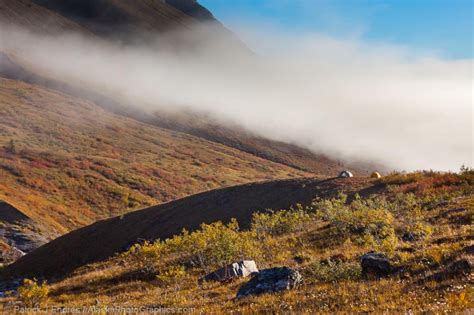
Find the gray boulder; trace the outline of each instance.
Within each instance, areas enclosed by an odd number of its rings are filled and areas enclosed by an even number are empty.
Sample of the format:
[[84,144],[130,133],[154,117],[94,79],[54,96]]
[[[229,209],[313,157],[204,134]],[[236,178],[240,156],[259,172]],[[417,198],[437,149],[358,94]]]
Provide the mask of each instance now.
[[200,282],[205,281],[218,281],[223,282],[242,277],[246,277],[254,273],[258,273],[258,269],[254,260],[245,260],[230,264],[223,268],[217,270],[211,273],[200,279]]
[[362,255],[360,261],[362,269],[362,275],[366,277],[371,276],[384,277],[389,275],[392,273],[393,269],[388,258],[384,254],[380,253],[374,253],[373,252]]
[[13,246],[12,246],[7,249],[1,252],[0,253],[0,263],[9,263],[13,262],[18,259],[25,255],[25,253],[19,249]]
[[257,274],[248,282],[241,286],[237,294],[238,298],[252,295],[256,295],[264,293],[279,292],[292,289],[297,287],[303,283],[303,279],[300,273],[297,271],[287,267],[281,267],[279,268],[274,268],[262,270]]

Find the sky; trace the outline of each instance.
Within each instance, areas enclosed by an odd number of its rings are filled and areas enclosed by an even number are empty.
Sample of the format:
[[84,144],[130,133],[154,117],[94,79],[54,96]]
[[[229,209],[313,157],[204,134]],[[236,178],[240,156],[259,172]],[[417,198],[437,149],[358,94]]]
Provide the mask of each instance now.
[[258,27],[269,27],[289,35],[315,33],[338,38],[357,38],[369,43],[390,44],[407,47],[412,50],[431,53],[449,59],[466,59],[473,58],[473,0],[231,0],[198,0],[201,4],[208,8],[219,20],[246,40],[245,32],[241,29],[243,25],[254,25]]

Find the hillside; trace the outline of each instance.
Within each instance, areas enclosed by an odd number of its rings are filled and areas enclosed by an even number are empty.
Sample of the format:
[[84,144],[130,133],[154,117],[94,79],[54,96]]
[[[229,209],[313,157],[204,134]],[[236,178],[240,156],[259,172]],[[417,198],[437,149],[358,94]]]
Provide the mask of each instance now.
[[[58,30],[72,30],[84,33],[91,33],[102,38],[139,41],[150,32],[162,33],[163,47],[174,47],[174,51],[191,53],[200,45],[206,45],[206,37],[214,40],[218,38],[226,42],[220,46],[235,52],[237,48],[251,58],[256,58],[235,35],[226,29],[204,8],[195,1],[190,0],[168,1],[127,1],[123,0],[73,1],[64,2],[55,0],[15,1],[2,0],[0,4],[0,20],[20,25],[36,32],[58,32]],[[0,71],[4,77],[36,84],[78,97],[84,97],[109,110],[156,126],[186,133],[228,146],[272,161],[317,174],[335,176],[341,168],[351,168],[359,174],[367,174],[374,168],[380,169],[383,167],[362,163],[348,165],[334,158],[312,152],[291,144],[269,140],[251,133],[238,126],[226,126],[207,117],[201,113],[172,114],[160,111],[151,116],[117,100],[110,96],[102,95],[97,91],[86,91],[80,86],[71,86],[63,82],[59,82],[50,77],[48,73],[36,73],[26,65],[21,65],[23,71],[2,71],[2,58],[0,58]],[[202,22],[210,23],[213,25],[212,29],[205,28],[197,37],[195,32],[190,36],[186,34],[186,30],[195,30],[202,27]],[[45,16],[49,23],[37,28],[36,21],[41,21]],[[168,34],[168,30],[180,30],[180,32],[172,32]],[[63,27],[68,20],[69,25]]]
[[39,224],[11,205],[0,200],[0,264],[10,263],[20,256],[33,250],[46,243],[58,235],[53,234],[45,227]]
[[142,116],[136,113],[132,114],[136,118],[145,122],[169,129],[181,131],[238,149],[260,157],[319,175],[334,176],[338,175],[341,169],[349,168],[361,176],[368,175],[375,169],[381,170],[385,170],[385,166],[367,162],[353,163],[348,163],[326,155],[322,153],[317,154],[309,150],[296,145],[279,141],[273,141],[257,135],[236,125],[230,125],[224,126],[217,121],[205,115],[197,113],[179,113],[157,112],[152,116]]
[[31,0],[35,4],[41,6],[68,19],[73,21],[94,33],[100,36],[119,38],[127,35],[145,31],[164,31],[179,27],[188,27],[193,23],[192,19],[187,15],[169,5],[164,1],[139,1],[117,0],[71,0],[66,2],[59,0]]
[[8,267],[7,272],[17,275],[25,275],[30,274],[52,276],[63,275],[84,264],[105,259],[122,250],[141,239],[148,239],[167,238],[179,233],[184,228],[195,231],[202,222],[211,223],[220,220],[226,222],[235,217],[240,223],[242,227],[248,227],[253,213],[258,210],[287,208],[298,203],[308,203],[317,196],[324,197],[334,196],[340,191],[355,192],[367,187],[370,183],[365,179],[337,180],[321,180],[308,178],[304,179],[267,182],[214,190],[110,219],[98,222],[94,224],[74,231],[51,242],[19,260],[14,264]]
[[[66,235],[42,247],[6,268],[5,275],[61,275],[72,267],[71,261],[82,266],[88,261],[104,259],[116,250],[119,254],[106,260],[87,265],[61,278],[50,278],[49,285],[44,284],[40,292],[49,289],[49,293],[38,298],[36,306],[51,303],[58,306],[76,307],[93,306],[99,309],[137,307],[145,309],[188,309],[203,313],[255,313],[279,311],[302,313],[313,313],[315,309],[323,313],[386,312],[402,313],[411,312],[456,313],[468,312],[472,307],[472,268],[473,262],[472,229],[474,173],[471,169],[457,174],[423,172],[408,174],[394,174],[379,180],[358,179],[332,180],[301,179],[253,184],[208,192],[94,224]],[[254,259],[260,269],[284,266],[291,267],[302,275],[304,283],[290,290],[236,298],[238,291],[251,277],[221,282],[198,282],[200,277],[224,264],[243,259]],[[382,274],[372,274],[362,267],[360,256],[373,250],[386,258],[391,267]],[[209,223],[215,220],[227,221],[234,216],[242,229],[237,228],[236,223],[202,225],[197,232],[179,234],[179,226],[195,229],[199,219]],[[251,216],[250,209],[261,210],[267,207],[286,209],[296,201],[305,205],[292,209]],[[29,303],[33,300],[24,295],[0,299],[4,311],[8,311],[9,303],[16,302]],[[135,236],[151,240],[130,247]],[[153,238],[173,235],[166,241],[153,242]],[[27,282],[23,288],[34,288]],[[350,195],[337,194],[344,191]]]
[[73,31],[91,35],[91,33],[74,22],[29,0],[0,0],[0,22],[4,25],[14,25],[23,27],[33,32],[52,34],[67,31]]
[[[160,1],[148,0],[144,1],[122,0],[70,0],[66,2],[59,0],[31,0],[32,2],[66,18],[80,25],[97,36],[129,43],[145,43],[150,40],[154,41],[157,35],[160,35],[160,46],[169,48],[182,49],[189,52],[206,44],[208,40],[214,40],[218,38],[222,46],[241,52],[245,54],[249,53],[248,48],[232,33],[213,17],[212,13],[202,6],[195,0],[170,0]],[[186,30],[200,31],[189,35]]]
[[62,233],[104,218],[211,189],[260,180],[304,176],[304,173],[280,164],[274,163],[237,150],[185,134],[151,126],[109,112],[92,103],[37,86],[10,80],[0,79],[0,189],[0,198],[20,209],[31,219],[48,227],[53,231]]
[[[413,46],[413,37],[398,29],[401,12],[408,8],[418,11],[417,5],[395,5],[388,10],[373,12],[373,4],[355,3],[350,9],[375,13],[358,19],[377,28],[381,41],[332,35],[334,20],[345,21],[355,13],[338,7],[328,11],[324,3],[265,2],[225,3],[240,21],[260,40],[259,46],[275,49],[276,54],[256,55],[197,0],[0,0],[0,314],[62,313],[121,314],[193,313],[202,314],[474,314],[474,169],[469,164],[458,171],[391,171],[375,162],[347,160],[350,154],[407,167],[446,167],[470,158],[467,145],[460,145],[466,97],[461,91],[469,81],[464,60],[451,56],[451,49],[427,59],[424,52],[445,43],[453,25],[440,21],[444,32],[437,42]],[[448,17],[464,22],[463,5],[449,10],[445,4],[425,13],[431,18],[443,6]],[[406,29],[430,29],[415,18],[406,20]],[[443,125],[456,122],[459,137],[450,137]],[[312,147],[314,151],[274,139],[292,139]],[[317,24],[308,26],[304,18],[311,8]],[[338,33],[353,33],[346,23],[337,23]]]

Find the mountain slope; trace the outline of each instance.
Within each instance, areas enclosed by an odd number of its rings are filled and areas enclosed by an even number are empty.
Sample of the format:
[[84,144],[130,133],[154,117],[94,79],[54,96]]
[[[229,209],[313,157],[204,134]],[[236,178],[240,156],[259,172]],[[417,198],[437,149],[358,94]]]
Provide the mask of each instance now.
[[317,154],[309,150],[296,145],[279,141],[270,140],[255,134],[236,125],[232,126],[225,126],[207,116],[196,113],[174,113],[157,112],[153,115],[140,115],[136,112],[131,114],[138,119],[151,124],[170,129],[180,131],[244,151],[260,157],[319,175],[336,176],[343,168],[349,168],[359,175],[368,175],[372,169],[384,169],[383,166],[372,164],[366,162],[349,164],[321,153]]
[[[155,40],[157,35],[161,35],[159,40],[162,45],[188,50],[201,47],[209,40],[219,40],[222,46],[247,54],[251,53],[247,47],[232,33],[213,17],[212,13],[203,7],[195,0],[171,0],[161,1],[147,0],[143,1],[125,0],[69,0],[65,2],[61,0],[31,0],[36,4],[75,22],[98,36],[132,43],[136,42],[145,43],[149,40]],[[194,30],[191,35],[185,31]]]
[[184,134],[147,125],[109,112],[92,103],[36,86],[0,78],[0,179],[0,198],[16,206],[35,221],[43,224],[60,233],[127,211],[168,201],[205,190],[259,180],[304,176],[304,173],[280,164],[274,163],[234,149]]
[[43,7],[29,0],[0,0],[0,22],[3,27],[7,25],[14,25],[24,27],[33,32],[50,34],[60,31],[73,31],[91,35],[92,34],[73,21]]
[[248,228],[252,215],[255,211],[270,209],[282,209],[287,208],[297,203],[309,203],[316,197],[327,197],[334,196],[339,192],[358,192],[370,186],[370,181],[362,178],[345,180],[335,179],[324,180],[312,178],[303,179],[275,181],[251,184],[215,190],[188,197],[161,205],[134,212],[118,217],[98,222],[89,226],[76,230],[53,241],[41,247],[7,267],[6,274],[13,276],[25,276],[31,274],[38,276],[61,276],[80,266],[88,263],[105,259],[133,244],[141,239],[149,239],[166,238],[177,234],[184,228],[191,230],[197,229],[202,222],[209,223],[221,220],[226,222],[235,217],[239,222],[241,227]]
[[37,248],[57,236],[52,233],[49,233],[45,227],[38,224],[19,210],[7,203],[0,200],[0,244],[4,247],[0,252],[0,263],[10,262],[18,257],[15,257],[27,253]]
[[[302,206],[292,211],[278,211],[257,216],[252,219],[253,226],[250,231],[237,229],[234,222],[227,226],[217,223],[204,226],[194,233],[182,233],[162,242],[141,242],[106,260],[86,265],[63,277],[50,280],[44,289],[49,289],[48,299],[35,299],[45,304],[61,306],[68,309],[82,309],[86,307],[97,312],[101,309],[138,309],[151,312],[178,309],[205,314],[315,313],[334,314],[371,313],[429,313],[468,314],[472,307],[473,268],[474,256],[472,218],[474,211],[474,171],[465,170],[459,174],[428,172],[390,175],[370,184],[357,183],[370,186],[357,197],[316,200],[308,207]],[[262,281],[262,275],[235,278],[230,281],[200,281],[202,277],[228,263],[241,260],[254,260],[260,271],[278,267],[291,268],[300,274],[304,282],[287,290],[262,294],[255,290],[249,297],[235,297],[258,279],[262,292],[279,279]],[[0,284],[0,312],[12,313],[14,306],[31,301],[28,297],[7,296],[2,298],[1,293],[16,288],[6,281]],[[294,198],[305,198],[305,186],[297,189],[287,182],[272,183],[268,186],[280,194],[284,188]],[[122,222],[98,224],[94,227],[126,228],[124,221],[130,222],[130,218],[124,218]],[[238,193],[239,189],[248,193],[247,187],[236,187],[231,189],[236,195],[236,203],[244,202],[246,195]],[[202,200],[212,205],[218,200],[218,192],[213,192],[215,200],[201,195]],[[253,185],[257,192],[265,192],[266,184]],[[355,185],[354,179],[333,184]],[[147,230],[160,228],[147,222]],[[45,260],[46,267],[50,267],[52,262]],[[90,249],[82,247],[85,253]],[[24,271],[29,265],[23,264]]]
[[[119,0],[81,1],[35,0],[31,7],[35,8],[39,5],[48,10],[49,18],[53,19],[52,15],[59,17],[57,25],[60,29],[62,19],[67,19],[79,27],[104,38],[128,38],[130,34],[140,31],[140,37],[152,30],[161,34],[171,30],[196,30],[203,24],[199,22],[212,20],[213,25],[217,25],[220,35],[215,37],[215,27],[199,33],[203,36],[186,36],[181,32],[173,32],[162,38],[167,42],[174,44],[178,51],[192,52],[196,45],[206,45],[206,37],[214,39],[218,37],[227,42],[222,45],[233,51],[235,46],[252,56],[246,47],[230,32],[225,29],[208,11],[193,0],[165,1],[133,1]],[[183,132],[244,151],[263,158],[313,173],[334,176],[343,168],[349,167],[358,173],[367,174],[375,167],[368,164],[349,165],[321,154],[317,154],[291,144],[269,140],[255,135],[236,126],[229,127],[213,121],[200,113],[182,114],[173,114],[158,112],[153,116],[132,108],[126,104],[120,104],[119,100],[102,96],[96,91],[81,93],[81,86],[72,87],[60,82],[43,79],[49,75],[43,72],[40,79],[28,76],[27,82],[38,84],[77,96],[86,97],[107,109],[160,127]],[[31,17],[27,20],[41,20],[43,13],[31,12],[26,8],[17,6],[13,16],[25,14]],[[14,72],[10,72],[7,78],[26,80],[20,76],[15,76]],[[12,3],[12,1],[2,0],[0,4],[5,3]],[[0,9],[0,19],[4,18]]]
[[36,4],[63,16],[68,19],[72,20],[96,34],[109,37],[120,37],[126,34],[131,34],[146,31],[164,31],[179,27],[185,27],[190,26],[193,22],[191,18],[185,14],[162,1],[140,1],[118,0],[68,0],[67,2],[60,0],[31,0]]

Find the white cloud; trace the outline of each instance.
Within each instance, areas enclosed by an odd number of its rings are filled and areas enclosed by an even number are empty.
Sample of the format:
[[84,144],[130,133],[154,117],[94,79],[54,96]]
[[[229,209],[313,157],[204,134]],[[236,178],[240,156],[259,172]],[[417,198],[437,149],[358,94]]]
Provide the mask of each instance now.
[[272,139],[293,142],[317,152],[323,152],[339,159],[361,159],[385,163],[399,169],[423,169],[456,170],[463,164],[473,165],[472,123],[472,60],[449,61],[438,58],[414,55],[404,48],[363,43],[354,38],[342,40],[317,35],[308,35],[301,38],[287,38],[268,34],[259,38],[268,39],[275,49],[272,54],[250,58],[222,48],[218,40],[199,53],[179,55],[162,51],[152,44],[140,47],[122,46],[70,34],[59,37],[45,37],[3,27],[0,30],[0,50],[15,51],[19,57],[37,70],[70,83],[86,85],[123,99],[134,106],[146,109],[190,109],[208,113],[224,122],[229,121],[235,122],[254,132]]

